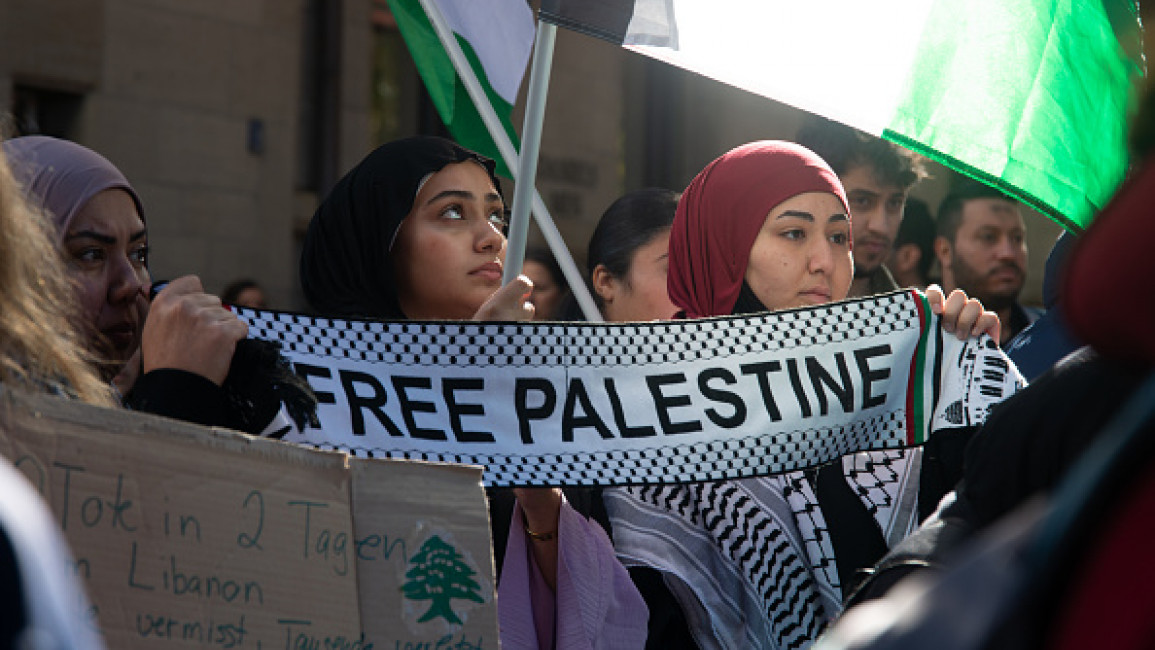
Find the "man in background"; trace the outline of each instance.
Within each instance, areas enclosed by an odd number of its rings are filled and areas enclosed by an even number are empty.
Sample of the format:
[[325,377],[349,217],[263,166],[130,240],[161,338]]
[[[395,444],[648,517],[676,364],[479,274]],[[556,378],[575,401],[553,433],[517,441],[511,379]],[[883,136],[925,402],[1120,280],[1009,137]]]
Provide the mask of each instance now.
[[861,297],[895,290],[901,288],[884,265],[891,253],[903,216],[904,207],[911,188],[926,175],[921,157],[897,145],[863,133],[844,125],[820,118],[814,118],[799,131],[796,141],[822,157],[839,177],[845,189],[851,216],[853,244],[854,278],[848,297]]
[[254,280],[245,278],[233,282],[222,292],[221,299],[225,303],[257,309],[264,309],[268,306],[262,287]]
[[958,288],[981,301],[986,308],[997,313],[1002,323],[1001,343],[1006,348],[1014,337],[1042,314],[1041,310],[1024,307],[1017,302],[1026,278],[1028,252],[1025,237],[1025,226],[1018,202],[998,190],[978,182],[967,180],[954,189],[943,201],[939,208],[935,253],[942,267],[942,283],[945,293]]
[[935,223],[928,205],[920,199],[909,198],[906,203],[900,227],[894,242],[893,249],[885,265],[900,287],[914,287],[924,290],[930,283],[930,268],[935,259],[934,242],[936,235]]

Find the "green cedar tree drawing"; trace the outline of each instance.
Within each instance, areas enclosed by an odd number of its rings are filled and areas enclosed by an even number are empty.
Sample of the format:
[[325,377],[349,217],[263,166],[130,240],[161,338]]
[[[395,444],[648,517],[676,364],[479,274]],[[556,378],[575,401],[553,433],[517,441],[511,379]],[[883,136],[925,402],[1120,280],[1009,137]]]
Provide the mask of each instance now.
[[432,600],[430,608],[417,622],[422,623],[439,616],[453,624],[463,624],[451,608],[450,601],[454,599],[465,599],[480,603],[485,602],[479,593],[480,585],[471,577],[477,574],[464,560],[458,551],[435,535],[426,541],[410,562],[411,567],[406,574],[407,582],[401,587],[405,597],[411,600]]

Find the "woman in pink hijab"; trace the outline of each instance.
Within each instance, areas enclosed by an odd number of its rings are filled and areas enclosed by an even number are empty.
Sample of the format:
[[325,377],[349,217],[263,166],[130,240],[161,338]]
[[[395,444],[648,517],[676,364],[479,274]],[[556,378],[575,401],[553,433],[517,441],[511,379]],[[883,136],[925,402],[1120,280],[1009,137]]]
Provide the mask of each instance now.
[[143,209],[138,195],[121,172],[107,160],[92,150],[70,142],[42,136],[28,136],[7,141],[2,145],[27,196],[43,210],[56,227],[57,243],[68,262],[91,351],[101,362],[106,378],[111,379],[138,350],[147,307],[147,292],[150,282],[147,264],[148,243]]
[[124,175],[105,157],[77,143],[45,136],[24,136],[0,143],[16,178],[30,203],[43,210],[56,227],[56,242],[67,263],[88,348],[105,380],[111,381],[132,408],[203,424],[257,431],[231,414],[228,397],[221,388],[228,374],[237,343],[247,335],[247,325],[222,306],[218,297],[205,293],[198,277],[190,275],[173,280],[149,305],[148,235],[141,200]]
[[[935,504],[942,494],[919,493],[922,449],[856,453],[857,463],[832,463],[818,469],[756,479],[607,491],[606,501],[614,527],[616,549],[625,563],[659,570],[684,611],[699,647],[744,648],[801,647],[811,642],[840,611],[844,588],[859,569],[870,567],[888,549],[888,541],[910,530],[915,502]],[[851,217],[840,180],[824,161],[808,149],[789,142],[765,141],[739,146],[716,159],[694,178],[679,202],[670,238],[668,291],[683,317],[696,318],[806,307],[846,299],[853,276]],[[943,328],[963,338],[986,332],[998,337],[998,317],[959,291],[946,298],[936,286],[927,292],[933,310],[943,316]],[[911,486],[899,495],[909,508],[873,508],[861,486],[876,480]]]

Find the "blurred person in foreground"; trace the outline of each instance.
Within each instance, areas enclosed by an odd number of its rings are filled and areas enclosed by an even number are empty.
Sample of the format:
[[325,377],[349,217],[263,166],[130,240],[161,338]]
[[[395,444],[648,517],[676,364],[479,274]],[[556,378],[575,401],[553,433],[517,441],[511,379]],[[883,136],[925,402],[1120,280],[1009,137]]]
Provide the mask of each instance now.
[[[113,405],[111,392],[93,370],[75,327],[71,306],[72,292],[61,259],[48,235],[49,227],[42,216],[25,203],[4,156],[0,151],[0,383],[6,389],[17,388],[60,395],[102,406]],[[88,603],[75,574],[67,569],[74,564],[64,540],[45,504],[26,479],[5,460],[0,458],[0,577],[0,648],[104,648],[86,616]]]
[[76,327],[79,317],[74,312],[72,287],[60,256],[48,234],[51,227],[43,216],[26,203],[8,166],[6,158],[0,150],[0,248],[0,332],[0,380],[5,385],[77,397],[87,402],[107,406],[113,405],[112,394],[90,364],[91,357]]

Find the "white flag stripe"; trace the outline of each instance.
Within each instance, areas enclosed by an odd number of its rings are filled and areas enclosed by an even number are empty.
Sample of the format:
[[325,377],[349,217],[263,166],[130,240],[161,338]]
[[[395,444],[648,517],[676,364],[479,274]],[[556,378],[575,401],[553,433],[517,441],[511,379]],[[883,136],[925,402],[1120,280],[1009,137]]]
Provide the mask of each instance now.
[[511,105],[516,102],[518,91],[527,66],[534,39],[535,27],[532,12],[524,0],[490,0],[484,3],[473,0],[435,0],[451,30],[468,41],[480,60],[487,78],[496,92]]
[[879,134],[889,125],[907,80],[905,71],[912,69],[920,35],[933,3],[925,0],[886,0],[878,3],[855,0],[829,0],[811,3],[794,0],[730,0],[706,3],[700,0],[674,0],[678,49],[650,46],[644,33],[634,33],[633,22],[623,44],[626,48],[743,89],[855,126],[868,133]]

